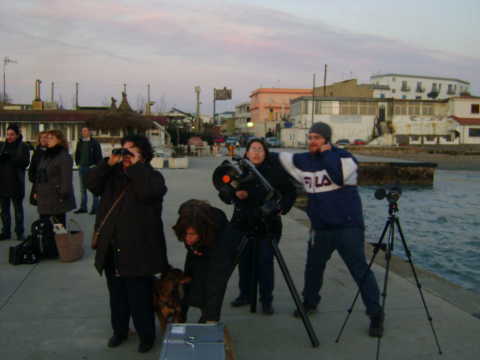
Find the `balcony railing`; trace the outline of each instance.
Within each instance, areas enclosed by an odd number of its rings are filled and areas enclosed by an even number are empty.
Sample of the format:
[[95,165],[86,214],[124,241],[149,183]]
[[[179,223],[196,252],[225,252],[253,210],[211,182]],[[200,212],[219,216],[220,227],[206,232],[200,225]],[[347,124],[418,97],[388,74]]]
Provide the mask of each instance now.
[[401,89],[402,92],[407,92],[411,91],[411,88],[408,86],[402,86]]
[[417,93],[421,93],[425,92],[425,88],[421,87],[418,87],[417,85],[416,91]]
[[447,95],[455,95],[456,93],[457,92],[453,89],[448,89],[447,91]]

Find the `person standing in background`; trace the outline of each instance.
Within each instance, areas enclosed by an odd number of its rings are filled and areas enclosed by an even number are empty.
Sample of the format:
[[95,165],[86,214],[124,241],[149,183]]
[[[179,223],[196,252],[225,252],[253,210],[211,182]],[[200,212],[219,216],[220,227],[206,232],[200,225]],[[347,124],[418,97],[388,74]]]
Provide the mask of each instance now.
[[[97,165],[102,159],[102,151],[99,143],[95,139],[91,137],[90,130],[88,127],[83,127],[81,131],[81,137],[77,144],[75,154],[75,162],[79,168],[79,174],[81,189],[81,203],[80,208],[75,211],[76,214],[83,213],[87,213],[88,209],[87,186],[86,188],[85,181],[88,173],[91,167]],[[98,207],[99,197],[92,194],[93,202],[90,214],[94,216]]]
[[76,205],[75,201],[72,178],[73,176],[73,161],[68,151],[68,144],[63,133],[58,130],[51,130],[47,132],[48,136],[47,148],[37,168],[36,173],[35,187],[36,192],[32,197],[37,200],[37,208],[41,219],[49,219],[54,218],[54,220],[66,226],[66,213],[74,209]]
[[37,202],[33,195],[36,193],[36,188],[35,184],[37,173],[38,166],[45,153],[47,149],[48,143],[48,131],[43,131],[38,134],[37,145],[35,149],[31,159],[30,164],[28,171],[28,176],[29,180],[32,184],[30,199],[30,203],[35,206],[37,205]]
[[13,202],[15,217],[15,231],[17,236],[17,240],[22,241],[24,237],[24,220],[23,199],[25,195],[25,171],[29,164],[30,158],[28,146],[24,142],[18,126],[16,124],[12,124],[7,128],[6,141],[0,144],[0,199],[1,207],[2,231],[0,234],[0,240],[6,240],[11,238],[11,226],[10,203]]

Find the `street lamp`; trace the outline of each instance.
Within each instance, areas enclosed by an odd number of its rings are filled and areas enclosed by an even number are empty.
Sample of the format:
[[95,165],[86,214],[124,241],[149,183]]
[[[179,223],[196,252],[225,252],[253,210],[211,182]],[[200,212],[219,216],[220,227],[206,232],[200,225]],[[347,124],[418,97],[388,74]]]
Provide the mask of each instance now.
[[7,64],[12,63],[17,63],[17,61],[9,58],[7,55],[3,60],[3,91],[2,102],[5,103],[6,103],[7,98],[6,91],[6,68]]

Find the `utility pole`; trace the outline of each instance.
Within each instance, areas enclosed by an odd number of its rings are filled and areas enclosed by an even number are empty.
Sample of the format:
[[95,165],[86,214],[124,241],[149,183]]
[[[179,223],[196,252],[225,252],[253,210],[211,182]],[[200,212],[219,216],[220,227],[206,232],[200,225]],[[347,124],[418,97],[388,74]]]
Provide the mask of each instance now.
[[75,84],[75,110],[78,110],[79,104],[79,84],[77,81]]
[[51,102],[53,105],[54,101],[54,82],[52,82],[51,85]]
[[125,90],[123,90],[126,95],[127,89],[127,85],[125,82],[123,85],[124,89]]
[[198,134],[199,133],[201,132],[200,107],[200,94],[201,90],[200,86],[196,86],[194,89],[196,94],[196,117],[195,122]]
[[313,77],[312,95],[312,113],[311,120],[311,124],[312,126],[314,122],[315,104],[315,87],[316,79],[316,75],[314,72]]
[[7,55],[3,60],[3,86],[2,103],[6,103],[7,99],[6,88],[6,68],[7,64],[12,63],[17,63],[17,61],[9,58]]
[[324,96],[326,96],[326,89],[327,73],[327,64],[325,64],[324,73],[324,86],[323,84],[324,92]]
[[151,116],[151,109],[150,90],[150,84],[147,84],[147,102],[145,111],[145,115],[149,116],[150,114]]

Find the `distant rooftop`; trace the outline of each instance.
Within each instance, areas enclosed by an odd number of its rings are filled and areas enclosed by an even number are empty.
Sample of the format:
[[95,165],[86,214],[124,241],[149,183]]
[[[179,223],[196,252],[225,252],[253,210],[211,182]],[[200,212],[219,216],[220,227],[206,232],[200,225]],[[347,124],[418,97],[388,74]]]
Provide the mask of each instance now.
[[390,73],[386,73],[388,74],[383,74],[373,75],[369,78],[372,79],[383,77],[401,77],[418,78],[436,80],[455,81],[463,83],[467,85],[470,85],[470,83],[466,81],[460,79],[454,78],[439,77],[431,76],[416,75],[406,74]]

